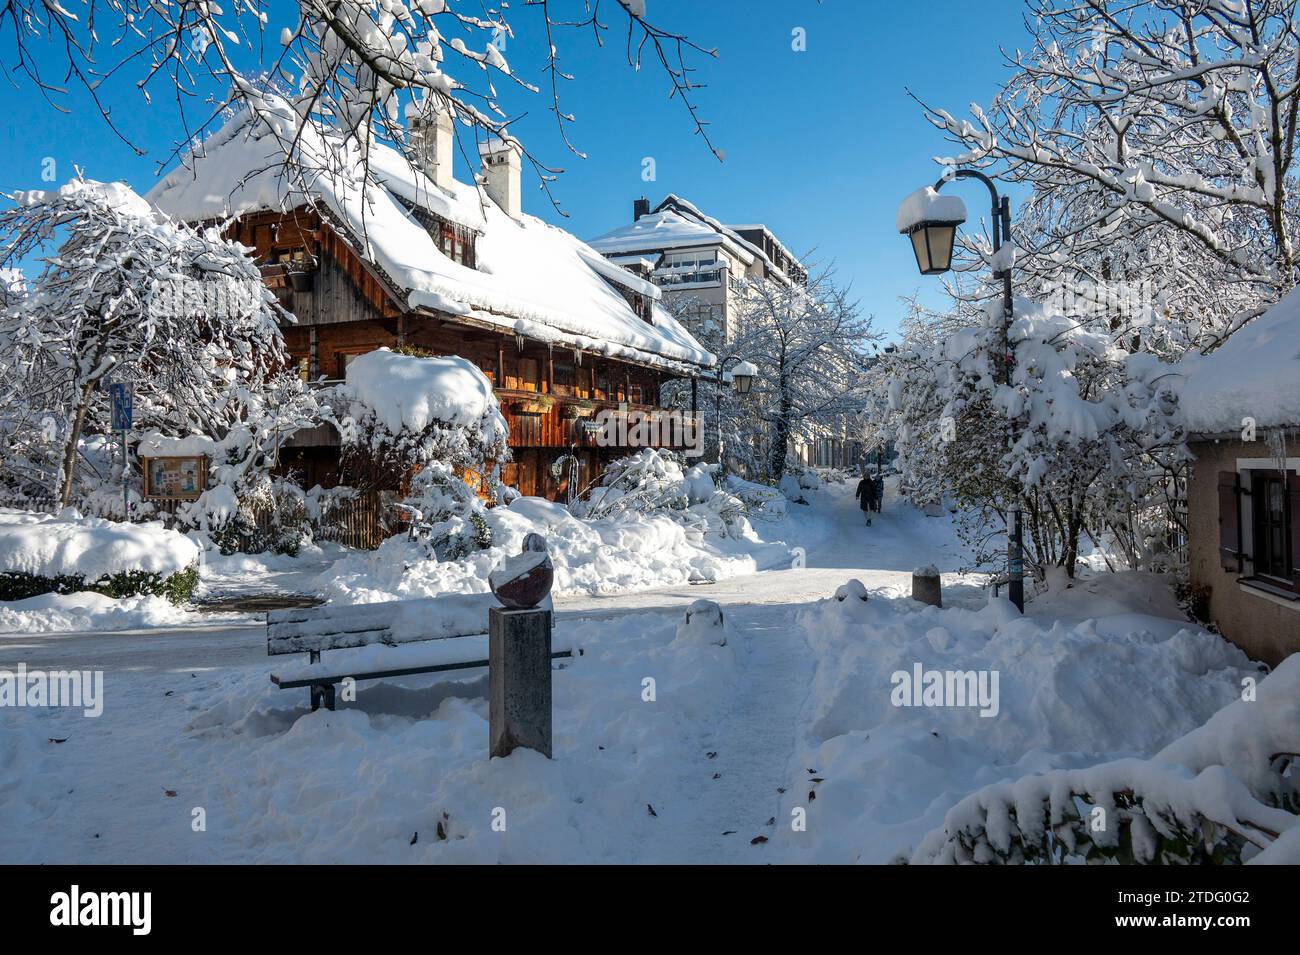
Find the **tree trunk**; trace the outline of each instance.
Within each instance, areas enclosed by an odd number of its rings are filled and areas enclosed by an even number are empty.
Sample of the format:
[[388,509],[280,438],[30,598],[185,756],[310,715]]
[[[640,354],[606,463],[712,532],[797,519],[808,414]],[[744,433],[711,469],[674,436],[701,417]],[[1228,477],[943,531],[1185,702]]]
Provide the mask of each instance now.
[[769,455],[769,471],[774,483],[778,485],[784,475],[788,443],[792,430],[790,418],[792,407],[792,403],[788,395],[788,383],[783,379],[781,383],[781,397],[778,416],[773,423],[773,443]]
[[82,432],[91,397],[98,379],[92,379],[84,383],[81,389],[78,404],[73,415],[63,455],[62,484],[60,491],[60,507],[69,507],[75,475],[77,453],[80,436]]

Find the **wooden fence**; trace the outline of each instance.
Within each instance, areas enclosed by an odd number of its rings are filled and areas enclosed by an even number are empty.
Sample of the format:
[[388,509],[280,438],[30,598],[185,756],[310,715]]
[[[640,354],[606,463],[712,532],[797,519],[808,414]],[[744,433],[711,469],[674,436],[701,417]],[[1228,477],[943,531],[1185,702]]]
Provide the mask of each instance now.
[[356,548],[375,549],[388,536],[400,530],[391,502],[380,492],[358,492],[352,496],[332,496],[320,502],[319,516],[312,522],[316,541],[329,541]]

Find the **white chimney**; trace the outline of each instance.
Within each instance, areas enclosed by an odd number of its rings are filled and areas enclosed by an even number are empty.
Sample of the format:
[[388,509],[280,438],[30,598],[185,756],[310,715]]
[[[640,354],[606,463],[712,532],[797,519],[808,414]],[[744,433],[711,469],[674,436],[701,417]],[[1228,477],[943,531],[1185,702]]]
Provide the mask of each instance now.
[[512,218],[518,220],[521,215],[520,177],[521,169],[521,149],[516,143],[504,141],[495,137],[479,145],[480,156],[482,161],[486,192],[499,208]]
[[411,103],[406,110],[408,125],[408,138],[416,163],[430,180],[444,190],[451,190],[453,178],[453,157],[455,146],[455,138],[452,114],[441,101],[439,97],[430,95],[421,103]]

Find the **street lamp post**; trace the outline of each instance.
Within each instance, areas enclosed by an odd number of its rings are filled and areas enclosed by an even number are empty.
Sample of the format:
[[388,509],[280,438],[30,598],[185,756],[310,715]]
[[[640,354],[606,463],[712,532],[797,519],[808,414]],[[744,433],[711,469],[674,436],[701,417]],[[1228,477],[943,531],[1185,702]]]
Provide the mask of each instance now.
[[[1011,386],[1014,357],[1010,342],[1010,327],[1013,317],[1011,261],[1004,257],[1003,242],[1009,243],[1011,235],[1010,197],[999,196],[994,181],[982,172],[972,169],[958,169],[941,178],[928,190],[924,190],[905,201],[899,217],[899,230],[910,237],[921,274],[939,274],[950,270],[956,229],[964,220],[964,208],[938,203],[938,193],[950,179],[976,178],[987,186],[992,200],[991,223],[995,262],[1004,266],[993,274],[1003,285],[1002,353],[999,357],[1004,385]],[[1011,600],[1022,613],[1024,608],[1022,525],[1021,496],[1018,489],[1008,514],[1008,592]],[[1008,432],[1008,448],[1014,447],[1016,426],[1012,419]],[[908,206],[917,195],[920,199],[918,206]]]
[[715,420],[719,462],[719,485],[726,479],[726,468],[721,417],[721,399],[725,367],[730,363],[736,363],[732,373],[732,386],[737,394],[744,395],[750,392],[753,379],[757,372],[757,367],[752,363],[735,356],[728,356],[719,361],[717,368],[717,375],[715,393]]

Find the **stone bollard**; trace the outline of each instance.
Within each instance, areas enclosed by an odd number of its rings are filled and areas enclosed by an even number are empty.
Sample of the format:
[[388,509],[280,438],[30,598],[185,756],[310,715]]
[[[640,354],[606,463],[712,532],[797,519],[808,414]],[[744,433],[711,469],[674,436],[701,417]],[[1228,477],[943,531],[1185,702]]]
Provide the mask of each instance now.
[[941,592],[941,581],[939,571],[932,565],[914,569],[912,580],[912,599],[933,606],[942,607]]
[[516,748],[528,747],[552,758],[552,681],[551,658],[553,617],[549,607],[537,607],[549,594],[554,572],[543,537],[532,533],[525,539],[522,554],[507,558],[489,577],[491,589],[503,606],[489,609],[489,717],[490,757],[507,756]]

